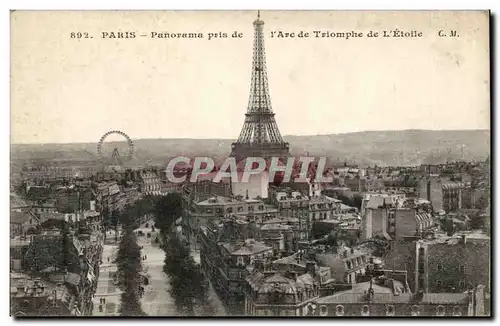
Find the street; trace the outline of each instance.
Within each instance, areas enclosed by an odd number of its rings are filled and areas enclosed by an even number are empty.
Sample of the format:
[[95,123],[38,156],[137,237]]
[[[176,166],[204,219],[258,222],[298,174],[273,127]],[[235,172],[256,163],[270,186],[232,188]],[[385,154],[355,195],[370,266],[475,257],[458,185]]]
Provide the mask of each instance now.
[[[163,271],[164,259],[165,255],[162,249],[157,244],[153,243],[152,238],[148,238],[145,236],[138,236],[138,245],[143,246],[142,255],[147,257],[147,259],[142,261],[143,265],[143,270],[148,276],[149,280],[149,284],[144,286],[145,290],[144,295],[141,300],[141,304],[144,311],[148,316],[176,316],[176,311],[175,304],[169,293],[169,284],[168,279]],[[144,234],[147,234],[148,229],[143,228]]]
[[[150,225],[154,222],[150,221],[147,228],[144,223],[137,231],[141,230],[145,236],[138,236],[138,244],[143,247],[142,254],[148,257],[143,262],[144,270],[148,275],[150,279],[150,284],[145,287],[145,293],[142,302],[142,306],[145,312],[151,316],[176,316],[176,311],[175,304],[168,291],[169,287],[168,277],[163,271],[164,260],[165,256],[164,251],[154,241],[159,232],[151,232]],[[226,315],[225,309],[210,285],[209,294],[209,299],[216,312],[215,316],[222,316]],[[192,256],[196,263],[200,264],[199,252],[191,251]],[[151,233],[151,238],[147,237],[147,233]]]
[[[118,249],[118,245],[115,241],[115,235],[114,231],[108,231],[105,242],[103,246],[102,263],[99,268],[99,275],[96,292],[93,299],[94,308],[93,311],[93,316],[115,316],[119,315],[119,311],[121,290],[113,283],[112,275],[118,270],[116,264],[112,263],[116,256]],[[103,311],[99,312],[100,300],[105,299],[105,304],[103,304]]]
[[[146,228],[146,223],[142,224],[140,228],[134,231],[142,231],[143,235],[137,235],[138,246],[142,246],[141,254],[148,259],[142,260],[143,271],[148,276],[149,284],[144,286],[144,294],[141,300],[141,305],[145,313],[149,316],[176,316],[177,314],[174,300],[170,297],[168,276],[163,271],[165,253],[154,240],[159,232],[151,232],[151,221]],[[115,242],[115,235],[114,231],[108,231],[103,249],[102,263],[100,267],[97,289],[93,299],[94,306],[93,313],[94,316],[118,316],[119,314],[121,291],[113,282],[113,275],[117,270],[117,266],[112,262],[116,257],[118,249],[118,243]],[[209,294],[209,299],[214,308],[216,316],[222,316],[226,315],[225,309],[210,285]],[[191,253],[196,263],[200,262],[199,252],[192,251]],[[102,305],[103,311],[98,310],[102,299],[106,300]],[[146,237],[149,232],[151,237]]]

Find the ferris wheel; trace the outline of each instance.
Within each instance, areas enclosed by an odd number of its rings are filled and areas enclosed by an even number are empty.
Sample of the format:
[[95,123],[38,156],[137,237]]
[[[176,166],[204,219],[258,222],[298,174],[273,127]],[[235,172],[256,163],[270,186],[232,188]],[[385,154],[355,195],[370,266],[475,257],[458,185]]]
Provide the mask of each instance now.
[[[104,134],[100,139],[97,146],[97,153],[101,161],[106,160],[107,158],[104,152],[104,147],[105,147],[104,143],[107,138],[112,135],[116,135],[120,136],[125,140],[127,149],[125,149],[126,153],[124,157],[125,160],[131,160],[134,154],[134,145],[132,141],[128,135],[121,131],[116,130],[112,130]],[[120,154],[117,147],[114,147],[111,157],[116,166],[121,158]]]

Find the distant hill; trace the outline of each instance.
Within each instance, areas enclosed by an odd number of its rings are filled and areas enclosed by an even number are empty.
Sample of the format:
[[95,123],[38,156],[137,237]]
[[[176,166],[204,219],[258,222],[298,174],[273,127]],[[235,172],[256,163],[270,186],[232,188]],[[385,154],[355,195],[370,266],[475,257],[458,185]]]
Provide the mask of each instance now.
[[[346,160],[363,166],[376,164],[380,166],[389,165],[410,165],[443,163],[448,159],[461,159],[463,145],[463,159],[485,160],[490,152],[490,130],[455,130],[445,131],[423,130],[403,130],[401,131],[371,131],[351,133],[309,136],[284,136],[285,140],[290,143],[291,151],[293,155],[299,156],[307,153],[311,156],[325,156],[334,161],[342,163]],[[133,140],[136,150],[136,155],[130,165],[157,164],[166,163],[169,158],[180,155],[193,156],[207,156],[221,159],[226,157],[230,151],[230,146],[233,140],[223,139],[139,139]],[[96,143],[75,143],[71,144],[12,144],[11,149],[12,164],[20,164],[28,160],[58,162],[80,162],[85,165],[91,164],[97,160]]]

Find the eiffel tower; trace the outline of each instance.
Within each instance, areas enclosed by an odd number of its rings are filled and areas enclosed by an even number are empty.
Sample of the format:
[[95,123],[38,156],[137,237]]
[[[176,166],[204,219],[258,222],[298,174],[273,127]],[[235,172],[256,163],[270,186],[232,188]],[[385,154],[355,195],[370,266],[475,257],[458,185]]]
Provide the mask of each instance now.
[[263,28],[264,23],[260,18],[260,11],[257,18],[253,23],[254,27],[253,62],[250,93],[247,111],[244,124],[241,132],[236,142],[232,143],[231,150],[232,148],[231,157],[235,157],[238,162],[248,157],[260,157],[264,158],[277,157],[286,157],[290,156],[288,143],[284,142],[277,125],[271,105],[266,67]]

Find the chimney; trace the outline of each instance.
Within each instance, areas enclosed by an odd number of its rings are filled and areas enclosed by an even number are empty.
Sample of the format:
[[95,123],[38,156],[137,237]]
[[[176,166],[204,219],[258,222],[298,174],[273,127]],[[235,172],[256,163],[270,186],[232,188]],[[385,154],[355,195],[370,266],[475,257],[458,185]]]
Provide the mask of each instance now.
[[254,261],[254,268],[259,271],[263,272],[264,268],[264,265],[262,260],[258,259],[257,259],[255,260]]

